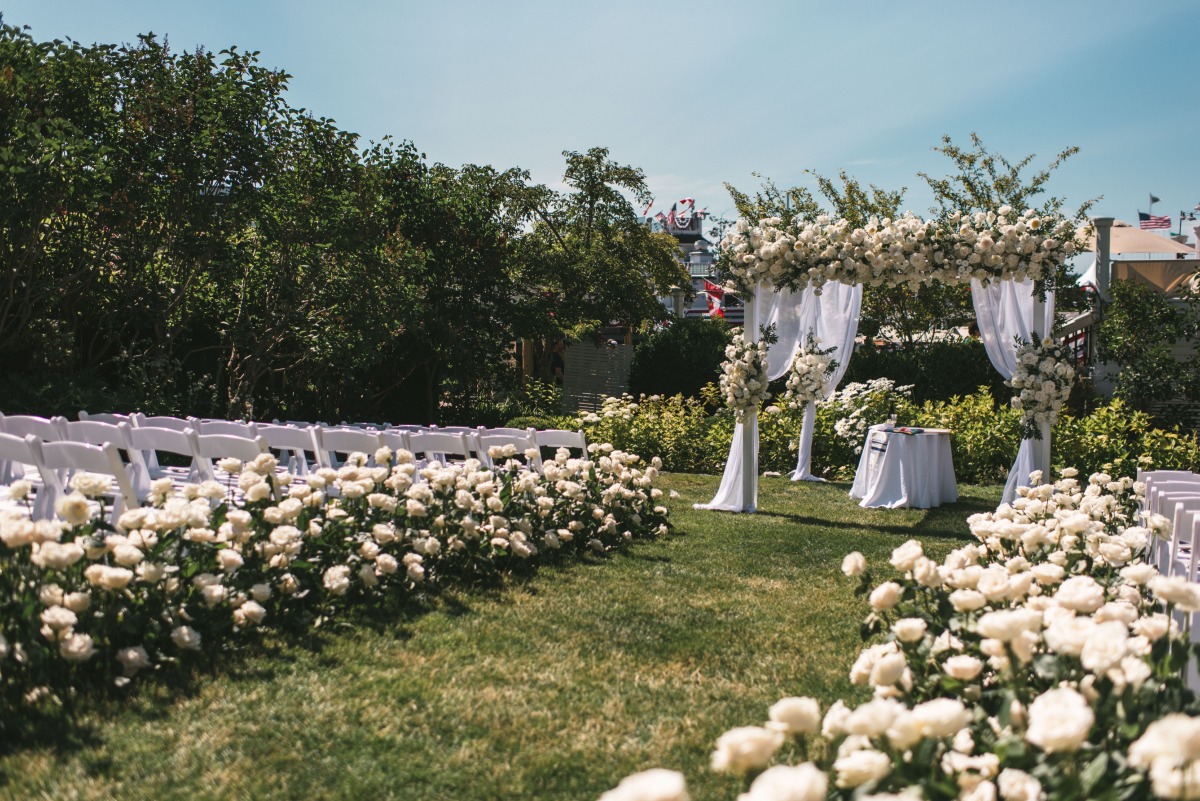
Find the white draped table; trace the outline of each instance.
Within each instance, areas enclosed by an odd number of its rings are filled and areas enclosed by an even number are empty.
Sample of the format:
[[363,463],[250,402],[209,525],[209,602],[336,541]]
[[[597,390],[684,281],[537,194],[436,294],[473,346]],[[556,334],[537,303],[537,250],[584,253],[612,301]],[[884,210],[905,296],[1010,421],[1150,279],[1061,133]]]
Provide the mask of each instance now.
[[915,433],[902,433],[885,425],[872,426],[868,432],[850,496],[862,499],[859,505],[863,507],[910,508],[929,508],[956,501],[957,493],[948,429],[914,429]]

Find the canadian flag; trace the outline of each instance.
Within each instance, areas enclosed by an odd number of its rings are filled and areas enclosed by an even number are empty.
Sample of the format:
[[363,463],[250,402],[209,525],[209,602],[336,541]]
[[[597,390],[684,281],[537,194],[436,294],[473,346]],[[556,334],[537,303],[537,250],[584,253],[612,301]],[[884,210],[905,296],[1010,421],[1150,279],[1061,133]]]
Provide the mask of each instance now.
[[708,317],[724,317],[724,314],[721,308],[720,296],[715,296],[707,292],[706,293],[708,308]]
[[710,295],[719,299],[724,297],[724,288],[706,279],[704,279],[704,285],[703,290]]

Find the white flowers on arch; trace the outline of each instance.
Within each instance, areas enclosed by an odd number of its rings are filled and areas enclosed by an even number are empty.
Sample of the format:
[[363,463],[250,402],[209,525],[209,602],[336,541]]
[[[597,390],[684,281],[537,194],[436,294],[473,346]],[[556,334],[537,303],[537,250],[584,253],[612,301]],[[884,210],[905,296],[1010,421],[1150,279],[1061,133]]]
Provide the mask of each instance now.
[[1069,396],[1076,373],[1065,348],[1048,338],[1039,341],[1035,338],[1033,342],[1020,341],[1016,352],[1017,370],[1006,383],[1016,391],[1011,403],[1013,407],[1023,412],[1023,439],[1042,439],[1041,424],[1052,425]]
[[774,338],[769,329],[761,332],[758,341],[747,340],[744,329],[735,329],[731,344],[726,347],[726,358],[719,381],[719,385],[725,405],[734,411],[739,422],[743,420],[746,414],[754,412],[770,397],[767,364],[768,347]]
[[748,287],[761,283],[798,290],[810,284],[818,288],[830,281],[871,286],[908,286],[914,290],[923,284],[1028,279],[1052,284],[1056,267],[1076,252],[1074,227],[1070,220],[1029,210],[1021,213],[1005,205],[996,212],[965,214],[956,212],[938,220],[925,220],[910,213],[896,219],[871,219],[864,227],[852,228],[846,220],[820,216],[814,221],[795,220],[787,225],[780,217],[764,218],[756,226],[740,219],[720,243],[726,266],[737,282]]
[[[1014,373],[1003,368],[989,340],[1015,327],[1019,335],[1036,328],[1048,330],[1041,320],[1053,317],[1053,290],[1057,267],[1077,252],[1074,225],[1063,217],[1003,207],[994,212],[955,213],[930,221],[908,213],[894,220],[873,218],[860,228],[824,215],[813,221],[764,218],[755,225],[741,219],[720,242],[721,262],[747,295],[746,330],[756,335],[753,294],[768,291],[820,294],[829,281],[850,286],[906,286],[914,290],[925,284],[970,282],[981,329],[990,358],[1005,377]],[[754,512],[757,492],[757,408],[741,411],[725,472],[715,499],[697,507]],[[1025,439],[1010,476],[1006,500],[1015,488],[1014,476],[1023,481],[1033,463],[1045,471],[1049,468],[1049,425],[1044,421],[1042,442],[1034,449],[1032,436]],[[1020,291],[1003,293],[1008,306],[1000,310],[990,292],[997,284],[1011,288],[1020,284]],[[803,454],[805,437],[811,436],[811,404],[799,445]],[[803,478],[806,471],[798,467],[794,478]],[[856,306],[852,325],[857,326]]]

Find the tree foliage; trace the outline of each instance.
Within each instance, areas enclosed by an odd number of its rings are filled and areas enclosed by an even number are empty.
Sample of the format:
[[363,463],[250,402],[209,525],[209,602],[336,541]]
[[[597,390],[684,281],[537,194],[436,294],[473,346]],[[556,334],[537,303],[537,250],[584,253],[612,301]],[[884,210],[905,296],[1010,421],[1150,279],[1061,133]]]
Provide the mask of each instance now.
[[409,142],[365,143],[335,122],[287,104],[288,74],[260,66],[256,53],[233,50],[177,53],[151,33],[126,46],[34,41],[25,31],[0,23],[0,360],[0,409],[74,413],[77,402],[151,411],[268,418],[434,420],[449,396],[495,391],[516,384],[507,354],[513,337],[579,333],[612,321],[641,326],[662,313],[654,296],[682,278],[672,241],[639,225],[629,199],[647,194],[642,171],[612,162],[604,148],[566,155],[566,193],[533,184],[522,170],[432,164]]

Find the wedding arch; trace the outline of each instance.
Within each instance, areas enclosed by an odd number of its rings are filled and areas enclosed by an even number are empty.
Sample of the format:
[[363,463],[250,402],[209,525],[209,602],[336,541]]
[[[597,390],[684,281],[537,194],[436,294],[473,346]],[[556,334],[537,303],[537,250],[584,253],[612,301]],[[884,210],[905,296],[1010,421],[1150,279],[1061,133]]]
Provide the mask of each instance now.
[[[723,262],[745,298],[745,327],[728,349],[721,382],[727,405],[736,412],[737,422],[721,484],[713,500],[696,508],[754,513],[757,503],[758,455],[757,415],[769,381],[793,372],[791,383],[800,387],[805,410],[793,480],[813,480],[810,464],[816,401],[830,397],[844,373],[853,350],[860,315],[863,286],[906,286],[914,290],[925,284],[970,284],[981,337],[993,366],[1019,391],[1013,403],[1023,410],[1023,438],[1005,489],[1006,502],[1033,470],[1050,471],[1050,428],[1065,398],[1073,372],[1051,339],[1054,316],[1054,280],[1058,269],[1076,250],[1074,225],[1063,217],[1003,207],[994,212],[952,213],[934,220],[908,214],[896,219],[873,219],[860,228],[824,215],[811,221],[764,218],[755,225],[741,219],[719,244]],[[827,370],[823,381],[814,378],[814,371]],[[763,331],[773,332],[764,342]]]

